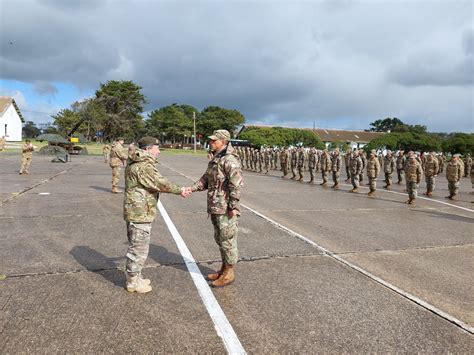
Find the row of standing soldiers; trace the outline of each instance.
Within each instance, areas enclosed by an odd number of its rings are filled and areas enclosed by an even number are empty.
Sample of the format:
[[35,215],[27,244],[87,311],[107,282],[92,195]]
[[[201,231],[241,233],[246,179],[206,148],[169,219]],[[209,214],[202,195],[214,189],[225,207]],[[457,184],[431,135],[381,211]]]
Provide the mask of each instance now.
[[382,170],[384,174],[385,189],[390,189],[393,175],[397,173],[398,185],[405,181],[409,198],[407,203],[413,205],[417,195],[417,189],[423,175],[425,176],[426,188],[425,196],[431,197],[435,188],[435,179],[438,174],[443,173],[445,165],[449,191],[448,199],[454,199],[459,191],[459,182],[462,176],[470,173],[474,189],[474,171],[471,157],[467,153],[464,163],[459,159],[459,155],[455,154],[446,166],[446,158],[443,154],[410,152],[406,155],[403,150],[395,154],[388,150],[385,155],[372,150],[367,157],[366,151],[360,150],[349,151],[343,154],[337,149],[332,151],[301,147],[267,148],[236,147],[243,168],[252,171],[268,173],[270,169],[277,170],[279,165],[285,179],[291,171],[293,180],[303,181],[305,169],[309,171],[310,177],[309,183],[313,183],[315,174],[320,171],[322,178],[321,186],[327,185],[331,176],[333,183],[332,188],[339,188],[341,170],[344,162],[346,177],[346,182],[351,182],[353,186],[352,192],[357,192],[365,174],[368,178],[369,196],[374,196],[376,189],[376,180]]

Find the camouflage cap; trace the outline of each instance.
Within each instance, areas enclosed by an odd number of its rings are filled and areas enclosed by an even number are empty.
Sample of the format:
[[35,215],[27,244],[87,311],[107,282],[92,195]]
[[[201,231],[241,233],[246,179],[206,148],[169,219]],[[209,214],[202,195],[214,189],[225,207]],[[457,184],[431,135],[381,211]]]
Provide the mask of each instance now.
[[221,139],[226,140],[230,140],[230,134],[227,130],[223,130],[223,129],[221,130],[215,130],[212,135],[208,137],[209,139],[214,140],[219,140]]
[[115,141],[120,141],[125,139],[123,137],[119,137],[115,139],[117,140]]
[[157,145],[161,144],[160,143],[158,139],[154,137],[149,136],[145,136],[138,141],[139,148],[142,149],[148,146]]
[[371,150],[370,153],[372,155],[377,155],[375,150]]
[[456,153],[458,154],[454,154],[453,157],[459,158],[460,156],[460,154]]

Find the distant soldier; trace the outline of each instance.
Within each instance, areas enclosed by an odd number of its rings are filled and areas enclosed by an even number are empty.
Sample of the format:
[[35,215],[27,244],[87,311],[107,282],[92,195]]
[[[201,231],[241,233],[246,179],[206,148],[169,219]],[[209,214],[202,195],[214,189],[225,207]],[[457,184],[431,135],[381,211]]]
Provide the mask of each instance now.
[[399,150],[396,160],[396,166],[398,178],[398,182],[396,183],[400,184],[403,182],[404,170],[406,161],[406,157],[404,156],[404,152],[402,149],[400,152]]
[[277,148],[273,148],[272,151],[273,165],[273,169],[277,170],[277,165],[279,153],[279,150]]
[[20,169],[19,174],[29,174],[28,170],[32,159],[34,148],[30,140],[27,139],[23,144],[22,147],[22,152],[21,165]]
[[298,181],[303,181],[304,175],[304,168],[306,155],[305,157],[305,151],[303,147],[300,147],[298,150],[298,158],[297,165],[299,177]]
[[425,158],[425,162],[423,166],[423,169],[425,176],[426,187],[427,191],[423,194],[431,198],[433,192],[435,188],[435,179],[438,173],[439,167],[438,161],[434,153],[428,153]]
[[298,155],[297,150],[295,147],[291,148],[290,166],[293,177],[292,175],[291,179],[295,180],[296,178],[296,170],[298,159]]
[[386,155],[383,159],[383,164],[385,179],[385,184],[384,188],[389,189],[392,184],[392,177],[393,173],[396,169],[396,163],[391,151],[389,150],[388,150]]
[[285,178],[287,176],[288,172],[288,166],[289,154],[288,149],[289,148],[285,147],[281,150],[280,155],[280,160],[281,170],[283,173],[282,179],[283,178]]
[[449,196],[445,197],[453,200],[458,193],[460,181],[464,173],[463,168],[463,162],[459,160],[460,154],[454,154],[452,158],[448,163],[446,167],[446,177],[448,181]]
[[342,162],[342,158],[341,157],[338,149],[336,148],[333,152],[331,159],[331,169],[332,173],[333,185],[330,187],[335,189],[339,188],[339,183],[340,171]]
[[363,172],[366,168],[367,163],[367,159],[365,151],[361,150],[359,150],[359,154],[361,158],[362,162],[362,171],[360,175],[360,182],[364,181],[363,180]]
[[329,172],[331,171],[331,158],[327,150],[326,149],[322,152],[320,160],[320,165],[322,177],[323,182],[319,185],[325,186],[327,184]]
[[313,183],[314,179],[314,175],[317,158],[317,153],[315,148],[313,147],[312,147],[309,152],[308,157],[308,167],[310,175],[310,181],[307,182],[309,183]]
[[250,168],[250,162],[251,156],[250,151],[250,147],[246,146],[248,147],[245,147],[245,167],[248,171]]
[[465,171],[464,177],[468,177],[468,174],[470,174],[472,163],[472,159],[470,153],[467,153],[465,158],[464,159],[464,173]]
[[1,136],[0,139],[0,151],[3,151],[5,148],[6,140],[4,136]]
[[473,191],[470,192],[470,194],[474,194],[474,163],[471,167],[470,173],[471,183]]
[[269,148],[265,148],[263,152],[264,166],[265,174],[268,174],[270,165],[271,163],[271,155],[272,153],[270,149]]
[[442,173],[444,171],[444,167],[446,159],[443,153],[442,153],[438,155],[439,170],[438,174]]
[[363,164],[361,159],[357,151],[353,151],[352,154],[350,161],[350,165],[351,181],[353,188],[350,192],[357,192],[359,187],[359,179],[362,169]]
[[344,159],[346,174],[346,182],[348,182],[351,180],[350,163],[351,158],[352,154],[351,150],[349,150],[345,153],[344,158]]
[[105,163],[108,163],[109,159],[110,151],[111,147],[107,144],[105,144],[102,149],[103,150],[104,160]]
[[262,173],[263,156],[263,152],[262,148],[258,149],[256,151],[257,154],[256,155],[257,160],[258,172]]
[[127,155],[124,151],[123,144],[125,139],[122,138],[117,138],[111,148],[110,154],[109,165],[112,169],[112,188],[111,193],[121,193],[122,191],[118,189],[118,185],[120,178],[120,172],[124,164],[127,160]]
[[380,172],[380,164],[378,158],[376,157],[376,153],[373,149],[369,155],[369,160],[368,158],[366,167],[367,171],[367,175],[369,182],[369,190],[368,195],[372,197],[375,193],[376,189],[376,180]]
[[420,163],[419,163],[415,154],[411,153],[405,165],[405,173],[407,190],[409,198],[406,203],[414,206],[417,195],[417,191],[418,185],[420,183],[422,175],[422,168]]

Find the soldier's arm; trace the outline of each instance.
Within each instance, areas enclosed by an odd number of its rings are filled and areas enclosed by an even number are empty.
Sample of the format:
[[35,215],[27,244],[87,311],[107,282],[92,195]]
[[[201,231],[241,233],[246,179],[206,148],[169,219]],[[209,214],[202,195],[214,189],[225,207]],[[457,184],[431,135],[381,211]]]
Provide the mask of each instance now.
[[243,179],[241,171],[240,164],[232,159],[230,159],[225,162],[224,166],[224,170],[228,179],[229,197],[228,206],[229,210],[236,210],[240,215],[240,198]]
[[202,191],[207,189],[208,187],[208,177],[207,173],[208,172],[204,173],[202,177],[192,185],[192,190],[193,192],[198,191]]
[[181,194],[181,187],[175,184],[170,181],[165,177],[161,175],[155,167],[145,167],[139,171],[138,178],[140,183],[143,187],[151,192],[156,192],[177,194]]

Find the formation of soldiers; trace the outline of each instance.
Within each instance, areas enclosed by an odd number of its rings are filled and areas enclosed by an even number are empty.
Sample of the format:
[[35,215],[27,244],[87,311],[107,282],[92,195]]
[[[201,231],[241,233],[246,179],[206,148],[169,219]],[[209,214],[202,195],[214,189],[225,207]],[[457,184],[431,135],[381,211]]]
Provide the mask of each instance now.
[[337,148],[333,150],[300,147],[285,147],[279,148],[263,147],[259,149],[248,147],[236,147],[243,169],[268,174],[270,170],[282,170],[282,178],[286,178],[291,174],[290,179],[303,182],[305,172],[309,171],[309,184],[314,183],[315,173],[320,173],[323,181],[319,185],[326,186],[332,178],[332,184],[331,188],[338,189],[340,185],[341,169],[345,169],[346,181],[351,183],[353,187],[350,192],[357,192],[366,175],[369,188],[368,196],[374,196],[376,191],[376,182],[379,175],[383,172],[384,184],[383,188],[390,190],[396,173],[397,184],[401,184],[405,181],[408,197],[407,204],[414,205],[417,195],[418,188],[424,174],[426,186],[424,194],[429,197],[433,196],[436,177],[443,172],[446,165],[446,177],[448,184],[449,194],[446,198],[455,199],[459,192],[459,184],[461,177],[470,175],[474,189],[474,171],[471,157],[468,153],[463,162],[456,153],[447,164],[445,154],[432,152],[424,153],[399,151],[395,154],[389,150],[384,153],[371,150],[368,155],[364,150],[347,151],[343,153]]

